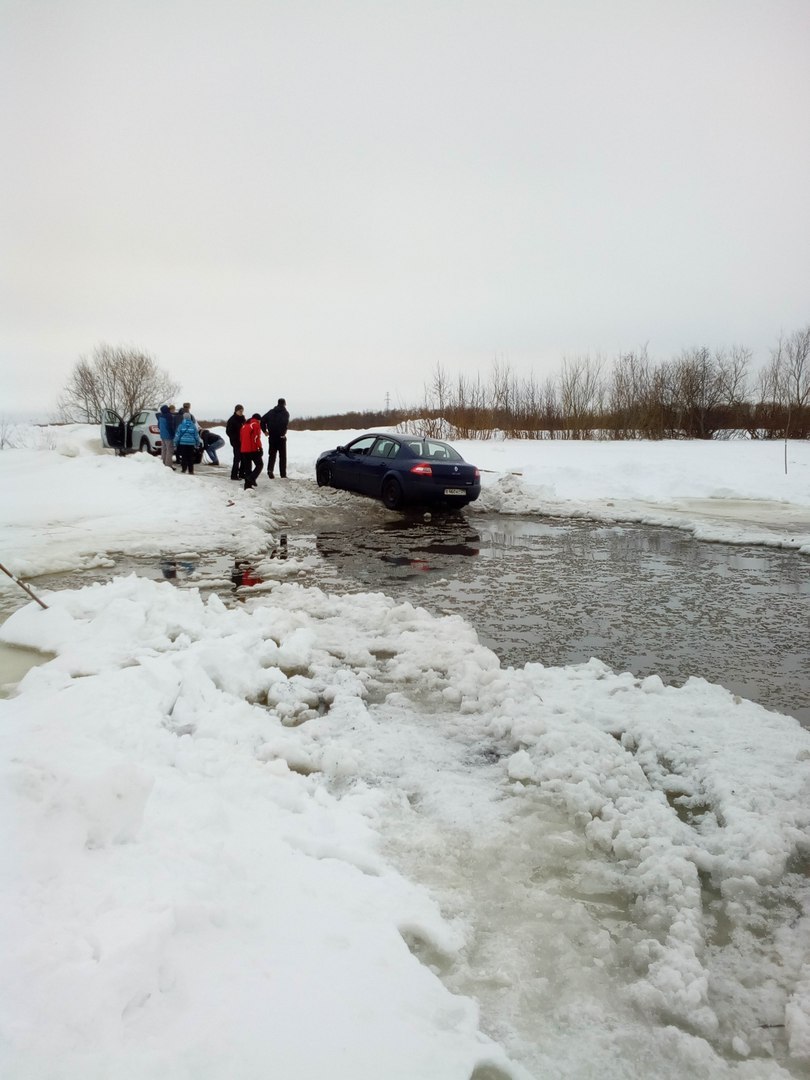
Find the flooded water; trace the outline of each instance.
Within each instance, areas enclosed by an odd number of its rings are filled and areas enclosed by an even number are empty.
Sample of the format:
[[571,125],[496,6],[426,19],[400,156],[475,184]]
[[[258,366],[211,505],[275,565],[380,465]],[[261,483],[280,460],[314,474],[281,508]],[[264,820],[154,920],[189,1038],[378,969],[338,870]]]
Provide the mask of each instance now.
[[[696,674],[810,724],[810,683],[806,627],[810,595],[810,560],[789,551],[704,543],[673,529],[469,515],[465,518],[389,518],[363,525],[343,523],[311,533],[288,529],[291,556],[317,555],[313,577],[328,588],[383,591],[435,611],[462,614],[506,664],[569,664],[597,656],[616,669],[658,675],[675,685]],[[426,883],[446,914],[466,926],[465,950],[450,964],[417,940],[408,944],[454,991],[478,1000],[484,1026],[532,1075],[620,1080],[628,1078],[734,1075],[738,1060],[722,992],[711,997],[724,1017],[712,1042],[719,1060],[703,1068],[692,1067],[686,1043],[679,1045],[674,1024],[663,1037],[635,1013],[627,990],[638,974],[630,960],[633,941],[643,934],[621,868],[597,852],[540,788],[518,798],[495,798],[502,770],[483,759],[452,762],[452,735],[434,739],[434,719],[414,708],[411,742],[416,760],[432,762],[407,798],[420,812],[393,811],[383,830],[389,855],[406,876]],[[791,1076],[807,1077],[807,1064],[789,1059],[780,1018],[771,1029],[764,1022],[748,1033],[751,1075],[771,1076],[775,1061]],[[707,886],[704,902],[708,921],[722,906]],[[728,961],[718,936],[711,957],[720,972]]]
[[470,515],[426,521],[419,517],[386,521],[374,529],[341,527],[295,538],[297,547],[312,544],[342,587],[389,591],[435,611],[461,614],[477,628],[481,641],[494,650],[505,664],[522,665],[531,660],[558,666],[597,657],[615,669],[643,676],[656,673],[666,682],[679,685],[690,676],[700,676],[773,709],[793,715],[810,727],[810,657],[807,646],[810,603],[810,559],[785,550],[705,543],[674,529]]
[[23,678],[27,671],[51,658],[50,654],[43,653],[35,650],[7,645],[0,642],[0,698],[9,696],[13,691],[14,686]]
[[[36,579],[35,590],[75,587],[131,571],[181,587],[200,587],[233,602],[280,575],[272,560],[286,560],[293,579],[336,591],[381,591],[437,612],[464,616],[505,664],[568,664],[597,656],[613,667],[678,683],[695,674],[810,723],[810,673],[806,648],[810,560],[789,551],[702,543],[678,530],[476,515],[432,518],[395,516],[372,510],[314,526],[314,516],[288,521],[269,560],[254,566],[223,553],[201,557],[186,553],[148,559],[118,558],[114,566]],[[638,923],[620,868],[595,848],[540,787],[511,795],[504,790],[502,764],[466,742],[462,729],[442,730],[428,706],[402,710],[414,761],[432,765],[387,777],[385,787],[404,792],[380,811],[385,853],[406,876],[427,886],[445,914],[465,927],[465,947],[455,959],[434,953],[419,937],[406,938],[411,949],[455,991],[479,1001],[483,1027],[534,1075],[619,1080],[632,1076],[711,1080],[713,1074],[692,1068],[689,1047],[636,1011],[628,992],[637,977],[629,947],[648,931]],[[751,1069],[745,1076],[768,1075],[775,1060],[793,1077],[810,1077],[810,1065],[787,1060],[783,1022],[756,1024],[749,1034]],[[38,654],[0,648],[0,682],[12,682],[9,672],[44,658]],[[724,1020],[713,1043],[721,1062],[734,1069],[740,1060],[728,1037],[733,1018]],[[724,992],[731,981],[715,941],[717,984]],[[473,1080],[500,1080],[500,1072],[483,1070]],[[6,611],[27,600],[5,596]]]
[[[810,658],[807,647],[810,600],[810,559],[788,550],[706,543],[678,530],[637,525],[605,526],[590,522],[478,515],[425,517],[386,514],[373,504],[362,503],[365,513],[331,519],[315,531],[310,517],[288,522],[272,556],[306,561],[297,580],[337,591],[383,591],[438,612],[463,615],[506,666],[537,662],[550,666],[582,662],[596,656],[616,670],[643,676],[654,674],[677,686],[693,675],[721,684],[734,693],[793,716],[810,728]],[[35,589],[76,587],[131,571],[151,578],[216,591],[228,599],[261,582],[261,572],[225,553],[200,557],[188,554],[146,560],[121,556],[113,567],[37,578]],[[25,598],[5,595],[6,614]],[[0,682],[11,682],[2,674],[8,661],[0,654]]]

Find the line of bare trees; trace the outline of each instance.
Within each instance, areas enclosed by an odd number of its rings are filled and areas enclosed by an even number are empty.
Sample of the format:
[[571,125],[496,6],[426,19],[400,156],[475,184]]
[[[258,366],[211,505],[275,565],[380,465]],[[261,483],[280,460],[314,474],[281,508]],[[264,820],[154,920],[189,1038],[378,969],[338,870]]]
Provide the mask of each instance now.
[[495,362],[487,378],[462,373],[452,379],[439,364],[413,418],[420,418],[426,434],[442,434],[442,421],[451,425],[457,438],[488,438],[494,430],[513,438],[606,439],[739,438],[810,438],[810,325],[780,339],[767,365],[754,375],[751,371],[751,350],[738,346],[713,351],[705,347],[689,348],[672,360],[656,362],[648,356],[646,347],[619,355],[610,362],[588,356],[565,359],[557,375],[538,382],[533,375],[518,378],[503,362]]
[[[496,430],[514,438],[613,439],[718,438],[810,438],[810,325],[780,338],[766,366],[752,376],[750,349],[738,346],[713,351],[704,346],[686,349],[675,359],[656,362],[649,357],[645,347],[622,354],[610,361],[586,356],[565,359],[558,374],[538,383],[534,376],[518,377],[502,362],[494,363],[487,379],[462,372],[453,379],[438,365],[420,407],[382,414],[375,422],[398,423],[417,420],[426,434],[443,435],[447,423],[458,438],[488,438]],[[179,388],[149,354],[137,348],[102,344],[76,362],[58,404],[62,421],[97,423],[106,407],[126,418],[171,398]],[[351,414],[366,424],[377,414]]]

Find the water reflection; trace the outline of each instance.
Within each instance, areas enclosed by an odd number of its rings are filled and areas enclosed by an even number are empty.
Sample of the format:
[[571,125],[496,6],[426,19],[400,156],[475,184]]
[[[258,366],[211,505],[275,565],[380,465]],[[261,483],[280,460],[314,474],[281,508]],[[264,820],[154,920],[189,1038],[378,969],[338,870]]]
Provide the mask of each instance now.
[[[317,534],[298,532],[292,539],[298,555],[320,555],[298,571],[299,580],[341,592],[385,591],[441,614],[460,614],[476,627],[482,642],[494,650],[505,664],[570,664],[598,657],[614,668],[643,676],[654,673],[679,686],[690,675],[700,676],[774,709],[794,715],[810,728],[810,660],[807,653],[807,599],[810,594],[810,559],[791,551],[700,542],[678,530],[638,525],[603,526],[584,521],[505,518],[475,514],[472,523],[463,516],[416,515],[362,525],[339,523]],[[40,589],[76,587],[128,572],[232,595],[272,575],[222,552],[200,558],[166,557],[159,562],[122,557],[111,567],[38,578]],[[287,559],[287,536],[281,535],[269,559]],[[11,597],[6,610],[21,606]]]
[[810,560],[791,551],[704,543],[679,530],[641,526],[596,526],[589,522],[476,517],[474,530],[464,518],[437,522],[412,519],[373,530],[347,528],[321,533],[315,539],[316,550],[336,572],[335,588],[396,590],[398,595],[440,613],[460,613],[478,629],[480,639],[510,665],[536,661],[549,665],[583,662],[595,655],[614,668],[643,676],[655,673],[677,686],[693,675],[723,684],[733,692],[795,716],[810,726],[810,667],[806,647],[806,598],[810,593]]
[[[234,563],[231,573],[231,580],[236,588],[249,588],[264,583],[265,577],[256,567],[253,563],[245,560],[237,559]],[[281,534],[277,545],[269,553],[269,559],[287,560],[288,555],[287,534]]]
[[173,558],[163,558],[160,562],[160,569],[163,577],[168,580],[188,579],[196,572],[197,564],[188,560],[180,560]]
[[383,553],[380,557],[382,561],[394,566],[403,566],[411,568],[421,572],[428,572],[431,568],[429,563],[425,559],[411,558],[404,556],[390,556]]
[[264,579],[257,572],[254,566],[244,561],[237,560],[234,564],[231,574],[231,580],[236,587],[251,587],[262,583]]
[[473,559],[480,554],[480,537],[462,516],[436,516],[412,515],[374,528],[352,529],[335,529],[318,533],[315,539],[316,550],[323,558],[338,562],[343,570],[357,580],[379,585],[382,578],[388,583],[401,582],[418,576],[451,573],[458,559]]

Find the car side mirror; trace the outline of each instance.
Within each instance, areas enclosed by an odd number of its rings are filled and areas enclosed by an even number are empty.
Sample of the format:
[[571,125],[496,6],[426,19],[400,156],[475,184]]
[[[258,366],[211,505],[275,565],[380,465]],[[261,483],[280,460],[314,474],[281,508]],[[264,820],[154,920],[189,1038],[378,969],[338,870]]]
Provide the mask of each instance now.
[[346,451],[346,447],[344,446],[337,446],[336,451],[340,453],[345,453]]

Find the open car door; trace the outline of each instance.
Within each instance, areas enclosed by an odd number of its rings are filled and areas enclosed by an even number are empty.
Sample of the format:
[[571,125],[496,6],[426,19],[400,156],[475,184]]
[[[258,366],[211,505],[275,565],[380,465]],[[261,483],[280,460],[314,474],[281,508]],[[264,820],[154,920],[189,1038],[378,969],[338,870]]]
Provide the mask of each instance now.
[[101,419],[101,437],[103,446],[123,452],[126,448],[127,432],[128,426],[117,413],[109,409],[103,409]]

